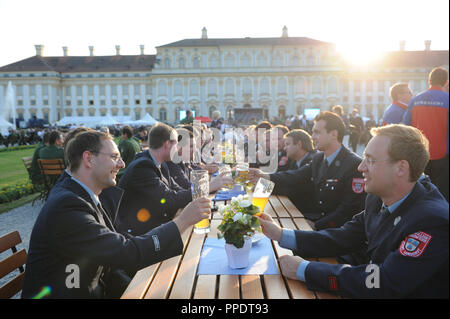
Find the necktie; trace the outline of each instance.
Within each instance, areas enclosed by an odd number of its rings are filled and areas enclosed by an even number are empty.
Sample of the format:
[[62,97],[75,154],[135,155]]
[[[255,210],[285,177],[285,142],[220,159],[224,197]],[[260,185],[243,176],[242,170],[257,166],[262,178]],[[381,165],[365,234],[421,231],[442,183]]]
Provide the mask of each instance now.
[[390,213],[387,206],[383,205],[382,208],[379,213],[379,224],[380,224],[390,216]]
[[111,222],[109,217],[103,208],[100,203],[97,206],[98,209],[100,213],[99,216],[100,223],[104,225],[110,229],[110,230],[115,231],[114,227]]

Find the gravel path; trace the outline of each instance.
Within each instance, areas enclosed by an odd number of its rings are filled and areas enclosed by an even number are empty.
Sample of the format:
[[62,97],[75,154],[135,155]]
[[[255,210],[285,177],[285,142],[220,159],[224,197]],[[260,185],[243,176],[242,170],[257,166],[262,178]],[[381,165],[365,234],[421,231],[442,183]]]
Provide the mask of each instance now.
[[[36,219],[44,203],[37,200],[34,205],[30,203],[1,214],[0,215],[0,236],[4,235],[12,231],[17,230],[21,237],[22,243],[15,247],[19,250],[24,248],[28,252],[31,233],[33,227]],[[18,270],[0,279],[0,286],[1,286],[18,274]],[[5,252],[0,254],[0,261],[11,255],[11,249]],[[20,293],[14,297],[16,298],[20,297]]]

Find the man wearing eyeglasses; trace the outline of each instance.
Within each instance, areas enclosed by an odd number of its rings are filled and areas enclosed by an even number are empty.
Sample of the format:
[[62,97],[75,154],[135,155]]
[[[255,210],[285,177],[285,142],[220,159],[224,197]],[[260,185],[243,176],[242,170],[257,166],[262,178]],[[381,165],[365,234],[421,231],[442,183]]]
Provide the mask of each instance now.
[[[364,210],[338,229],[328,229],[316,232],[283,229],[271,219],[269,215],[263,214],[260,219],[264,234],[273,240],[279,241],[280,246],[294,250],[298,256],[280,256],[280,267],[283,274],[289,278],[304,281],[310,290],[334,292],[350,298],[449,298],[449,283],[448,278],[449,268],[448,245],[449,207],[443,196],[423,173],[429,159],[428,140],[417,128],[396,124],[371,129],[372,138],[364,151],[364,157],[358,168],[363,173],[367,197]],[[358,251],[366,247],[366,260],[356,265],[340,264],[330,264],[321,262],[307,261],[303,258],[333,257]]]
[[123,235],[117,232],[110,217],[105,211],[99,198],[102,191],[116,185],[115,177],[120,168],[124,167],[119,151],[111,136],[102,132],[86,131],[75,136],[67,145],[66,156],[70,166],[71,174],[61,179],[57,191],[51,192],[34,225],[30,240],[22,297],[31,298],[40,295],[42,289],[48,293],[47,298],[108,298],[119,297],[123,291],[117,291],[110,279],[110,274],[117,269],[131,273],[155,263],[172,257],[182,253],[183,245],[181,235],[188,227],[205,218],[210,213],[210,201],[205,197],[192,202],[173,220],[137,237]]

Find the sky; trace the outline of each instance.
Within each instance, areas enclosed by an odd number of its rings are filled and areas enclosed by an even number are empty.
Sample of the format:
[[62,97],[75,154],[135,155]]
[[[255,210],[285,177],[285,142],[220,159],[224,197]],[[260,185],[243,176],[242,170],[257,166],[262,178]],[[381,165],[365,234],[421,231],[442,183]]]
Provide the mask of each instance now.
[[307,37],[336,44],[338,51],[354,61],[368,61],[385,51],[398,50],[400,40],[406,41],[405,50],[424,50],[424,40],[431,40],[431,50],[449,50],[449,0],[443,0],[284,0],[158,0],[0,0],[0,67],[35,55],[35,44],[44,44],[44,56],[63,56],[62,46],[68,46],[69,55],[89,55],[89,45],[94,46],[95,55],[115,55],[115,46],[120,45],[122,55],[140,54],[139,45],[145,44],[145,54],[156,54],[155,47],[187,38],[200,38],[202,28],[206,26],[209,38],[281,37],[283,26],[287,26],[289,37]]

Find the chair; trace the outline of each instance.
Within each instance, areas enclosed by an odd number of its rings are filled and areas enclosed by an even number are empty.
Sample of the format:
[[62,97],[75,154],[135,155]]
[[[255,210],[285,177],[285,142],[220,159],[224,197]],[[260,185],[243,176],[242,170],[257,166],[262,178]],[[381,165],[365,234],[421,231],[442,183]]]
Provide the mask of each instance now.
[[27,255],[25,248],[17,252],[16,246],[22,242],[21,238],[18,231],[14,231],[0,237],[0,254],[11,248],[12,253],[11,255],[0,261],[0,278],[2,278],[9,274],[15,270],[18,269],[20,273],[10,280],[7,283],[0,287],[0,299],[10,298],[22,290],[24,281],[24,277],[25,273],[23,265],[26,263]]
[[38,199],[46,200],[48,196],[51,189],[61,174],[65,169],[65,165],[63,159],[57,158],[59,159],[38,159],[38,163],[41,171],[41,173],[44,178],[44,186]]
[[30,172],[32,160],[33,157],[31,156],[27,157],[22,157],[22,160],[27,171],[30,177]]

